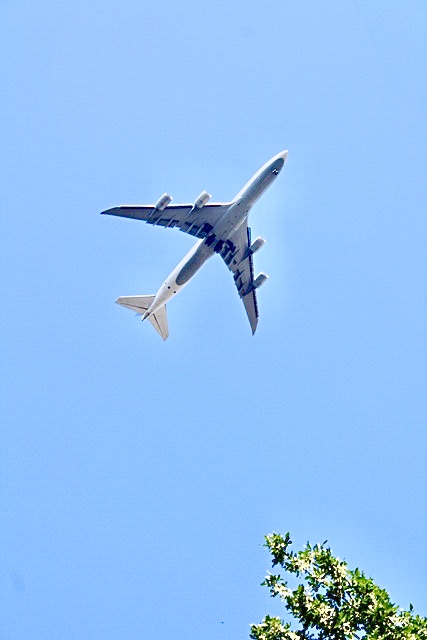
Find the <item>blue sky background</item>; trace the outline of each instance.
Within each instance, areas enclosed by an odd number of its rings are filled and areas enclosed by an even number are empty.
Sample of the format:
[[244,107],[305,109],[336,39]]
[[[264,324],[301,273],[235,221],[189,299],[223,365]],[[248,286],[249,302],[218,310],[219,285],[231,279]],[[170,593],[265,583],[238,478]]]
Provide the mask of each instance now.
[[[250,623],[282,610],[259,585],[270,564],[262,539],[267,532],[290,530],[297,545],[328,539],[335,552],[373,577],[401,605],[427,616],[427,289],[426,95],[427,7],[424,1],[333,2],[197,2],[3,1],[0,6],[2,98],[0,105],[2,194],[1,257],[2,360],[0,637],[5,640],[133,640],[139,638],[224,640],[248,637]],[[190,201],[206,188],[215,200],[229,200],[267,159],[287,147],[290,158],[279,178],[251,212],[251,230],[269,242],[255,257],[255,270],[266,270],[271,280],[259,291],[260,323],[254,338],[229,273],[219,259],[212,259],[168,308],[171,338],[164,344],[149,324],[142,324],[114,302],[118,295],[153,294],[194,241],[178,231],[153,228],[136,221],[101,217],[99,211],[118,204],[152,202],[166,190],[178,201]]]

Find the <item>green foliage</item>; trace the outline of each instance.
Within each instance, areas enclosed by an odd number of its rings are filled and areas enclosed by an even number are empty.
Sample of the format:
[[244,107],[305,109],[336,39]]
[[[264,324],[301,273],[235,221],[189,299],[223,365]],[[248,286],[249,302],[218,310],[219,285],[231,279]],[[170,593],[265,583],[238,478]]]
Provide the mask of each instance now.
[[379,587],[358,569],[350,570],[345,562],[335,557],[325,543],[312,546],[308,543],[302,551],[294,552],[289,548],[292,543],[289,532],[283,538],[280,534],[272,533],[266,537],[266,544],[272,555],[272,565],[281,567],[289,574],[293,574],[300,583],[292,590],[287,583],[279,574],[268,574],[262,585],[268,587],[272,596],[281,598],[287,610],[297,623],[296,628],[276,617],[266,616],[261,624],[252,625],[250,637],[254,640],[427,640],[427,619],[413,614],[412,604],[409,611],[401,610],[391,602],[388,593]]

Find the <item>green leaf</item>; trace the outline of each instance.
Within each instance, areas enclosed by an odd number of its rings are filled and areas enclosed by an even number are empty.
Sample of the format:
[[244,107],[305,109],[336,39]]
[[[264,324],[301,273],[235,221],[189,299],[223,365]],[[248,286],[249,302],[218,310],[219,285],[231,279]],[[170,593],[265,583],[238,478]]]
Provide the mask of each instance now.
[[363,640],[427,640],[427,618],[414,614],[412,603],[407,611],[400,610],[391,600],[387,591],[379,587],[358,568],[350,570],[345,562],[334,556],[325,541],[312,547],[309,542],[300,551],[294,552],[289,548],[292,543],[289,532],[283,536],[274,532],[265,537],[265,544],[272,556],[272,566],[281,565],[290,577],[294,576],[301,581],[291,590],[280,574],[268,574],[261,585],[269,587],[272,597],[280,596],[292,621],[285,623],[281,618],[266,616],[261,624],[251,626],[251,640]]

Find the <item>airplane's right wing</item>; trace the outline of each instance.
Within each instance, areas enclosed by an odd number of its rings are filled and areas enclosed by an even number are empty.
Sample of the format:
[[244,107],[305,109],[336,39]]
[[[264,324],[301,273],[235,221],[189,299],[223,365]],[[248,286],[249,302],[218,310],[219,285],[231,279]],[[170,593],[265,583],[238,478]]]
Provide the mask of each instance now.
[[124,205],[106,210],[101,213],[105,214],[119,216],[141,220],[153,225],[165,227],[177,227],[182,231],[199,238],[205,238],[229,207],[229,203],[208,203],[198,207],[193,204],[167,204],[161,207],[154,205]]

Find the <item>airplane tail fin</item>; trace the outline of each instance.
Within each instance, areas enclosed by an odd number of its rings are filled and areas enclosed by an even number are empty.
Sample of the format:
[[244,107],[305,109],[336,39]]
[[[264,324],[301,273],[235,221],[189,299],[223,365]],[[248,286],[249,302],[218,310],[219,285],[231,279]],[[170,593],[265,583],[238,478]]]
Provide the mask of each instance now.
[[[135,312],[139,315],[145,316],[144,315],[151,305],[155,297],[154,295],[148,295],[144,296],[135,296],[119,297],[115,302]],[[166,310],[166,305],[162,306],[157,312],[147,317],[156,330],[165,341],[169,335]]]

